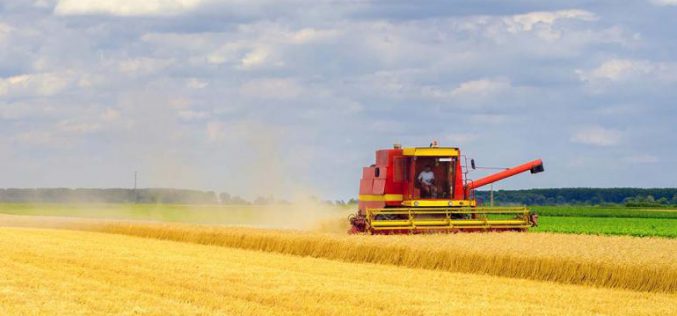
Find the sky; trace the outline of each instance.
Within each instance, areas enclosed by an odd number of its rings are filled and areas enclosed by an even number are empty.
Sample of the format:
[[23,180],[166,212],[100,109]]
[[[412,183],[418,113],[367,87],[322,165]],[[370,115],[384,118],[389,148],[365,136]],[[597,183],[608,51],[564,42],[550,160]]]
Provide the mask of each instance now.
[[[455,146],[480,166],[507,167],[538,158],[544,159],[546,173],[521,175],[496,184],[495,190],[560,187],[677,187],[677,0],[607,1],[533,1],[225,0],[33,0],[3,0],[0,4],[0,187],[132,187],[134,171],[138,171],[140,187],[170,187],[221,191],[248,197],[273,195],[282,198],[303,192],[330,199],[346,199],[356,196],[362,167],[373,163],[375,151],[399,143],[406,147],[424,146],[437,139],[441,146]],[[468,175],[474,179],[487,174],[476,170]]]

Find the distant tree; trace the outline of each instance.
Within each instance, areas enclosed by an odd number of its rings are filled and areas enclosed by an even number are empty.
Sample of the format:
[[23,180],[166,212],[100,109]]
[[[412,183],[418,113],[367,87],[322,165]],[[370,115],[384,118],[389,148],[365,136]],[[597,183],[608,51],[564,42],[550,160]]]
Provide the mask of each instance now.
[[229,204],[234,205],[247,205],[251,204],[250,202],[238,196],[234,196],[230,198]]
[[274,201],[275,200],[271,197],[264,197],[258,196],[253,202],[253,204],[258,205],[268,205],[273,203]]
[[231,200],[231,195],[225,192],[223,192],[219,194],[219,200],[221,204],[230,204]]

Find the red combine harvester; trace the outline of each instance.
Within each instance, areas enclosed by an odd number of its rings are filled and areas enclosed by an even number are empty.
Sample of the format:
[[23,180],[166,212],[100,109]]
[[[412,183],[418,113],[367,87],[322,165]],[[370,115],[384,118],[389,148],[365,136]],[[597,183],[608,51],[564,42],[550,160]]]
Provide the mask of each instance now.
[[[350,217],[351,233],[390,234],[402,234],[436,232],[481,231],[524,231],[537,224],[537,216],[524,207],[486,207],[478,206],[474,197],[474,189],[528,171],[533,174],[544,171],[543,162],[539,159],[513,167],[474,181],[466,178],[466,167],[462,166],[460,149],[452,147],[438,147],[434,141],[431,147],[402,148],[396,144],[393,149],[376,150],[376,163],[363,169],[359,194],[358,212]],[[470,165],[475,168],[473,160]]]

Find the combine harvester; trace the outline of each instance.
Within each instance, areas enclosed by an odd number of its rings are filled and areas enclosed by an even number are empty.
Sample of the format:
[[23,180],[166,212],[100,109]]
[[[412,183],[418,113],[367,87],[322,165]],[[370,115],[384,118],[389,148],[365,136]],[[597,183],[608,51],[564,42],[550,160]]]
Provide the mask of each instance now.
[[[403,148],[396,144],[392,149],[376,150],[376,163],[364,168],[360,182],[358,212],[349,218],[351,225],[350,233],[390,234],[399,234],[471,231],[525,231],[530,227],[537,225],[537,216],[525,207],[488,207],[478,206],[474,196],[475,189],[524,172],[538,173],[544,171],[543,162],[539,159],[512,168],[508,168],[496,173],[474,181],[467,178],[467,160],[462,166],[460,149],[452,147],[438,147],[434,141],[430,147]],[[475,162],[471,159],[471,168],[475,169]]]

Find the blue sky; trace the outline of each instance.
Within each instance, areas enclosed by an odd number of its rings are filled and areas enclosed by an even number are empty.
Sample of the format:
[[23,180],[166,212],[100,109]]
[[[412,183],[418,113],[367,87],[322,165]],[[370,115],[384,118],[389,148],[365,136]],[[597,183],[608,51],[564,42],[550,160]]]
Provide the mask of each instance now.
[[496,185],[497,189],[544,187],[677,187],[677,139],[673,127],[677,121],[677,1],[426,1],[422,4],[409,1],[329,0],[260,1],[164,0],[132,1],[58,0],[11,0],[0,2],[0,187],[130,187],[134,170],[139,170],[141,186],[194,188],[231,192],[249,197],[271,194],[284,197],[302,192],[329,198],[348,198],[355,195],[362,166],[373,162],[374,150],[400,143],[406,146],[426,145],[435,138],[443,145],[456,146],[483,166],[509,166],[536,158],[545,160],[546,172],[535,176],[521,175]]

